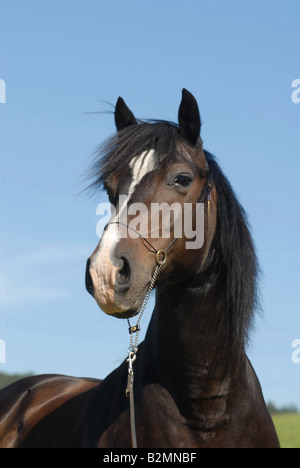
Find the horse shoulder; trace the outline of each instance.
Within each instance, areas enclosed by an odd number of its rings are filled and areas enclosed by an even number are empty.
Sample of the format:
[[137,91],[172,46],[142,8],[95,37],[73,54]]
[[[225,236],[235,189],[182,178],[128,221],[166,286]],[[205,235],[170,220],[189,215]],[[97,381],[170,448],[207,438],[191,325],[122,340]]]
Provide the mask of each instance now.
[[64,403],[98,385],[99,381],[91,379],[86,379],[70,377],[59,375],[43,375],[25,378],[12,384],[0,391],[0,448],[18,447],[34,427],[44,418],[62,406]]

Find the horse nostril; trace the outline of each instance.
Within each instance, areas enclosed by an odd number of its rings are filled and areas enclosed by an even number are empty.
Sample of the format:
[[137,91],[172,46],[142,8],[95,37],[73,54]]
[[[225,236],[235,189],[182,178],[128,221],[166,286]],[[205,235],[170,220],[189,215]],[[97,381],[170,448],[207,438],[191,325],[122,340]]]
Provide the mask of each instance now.
[[85,283],[87,291],[93,296],[94,294],[94,288],[92,279],[90,273],[90,259],[88,259],[87,262],[86,268]]
[[123,256],[122,256],[120,260],[120,268],[116,275],[117,283],[121,286],[125,287],[127,286],[128,287],[131,281],[131,269],[130,264],[127,258]]

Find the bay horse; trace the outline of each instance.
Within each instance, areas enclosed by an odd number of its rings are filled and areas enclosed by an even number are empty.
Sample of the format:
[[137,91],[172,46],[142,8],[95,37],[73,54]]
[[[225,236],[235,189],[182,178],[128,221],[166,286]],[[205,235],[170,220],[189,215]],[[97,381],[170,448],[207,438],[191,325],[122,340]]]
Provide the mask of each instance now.
[[[144,342],[138,346],[134,368],[135,421],[137,445],[142,448],[279,448],[279,442],[264,400],[258,379],[245,351],[250,328],[257,305],[257,286],[258,264],[245,213],[213,155],[204,149],[200,134],[201,122],[198,106],[194,96],[184,89],[179,110],[179,124],[163,121],[138,121],[123,99],[119,97],[115,110],[116,134],[105,143],[93,168],[93,187],[104,187],[117,213],[108,224],[98,246],[87,262],[86,287],[105,313],[115,317],[129,319],[139,313],[155,271],[160,266],[155,279],[156,293],[155,306]],[[125,394],[130,356],[103,381],[52,375],[30,377],[13,384],[0,391],[0,447],[45,448],[71,447],[128,448],[132,446],[129,398]],[[119,204],[120,195],[126,195],[130,203],[142,203],[148,207],[152,204],[162,202],[180,205],[193,204],[192,224],[195,228],[197,205],[204,204],[204,241],[200,248],[188,248],[185,234],[176,238],[172,230],[169,240],[160,236],[161,228],[144,235],[120,236],[122,208]],[[121,226],[129,232],[129,222]]]

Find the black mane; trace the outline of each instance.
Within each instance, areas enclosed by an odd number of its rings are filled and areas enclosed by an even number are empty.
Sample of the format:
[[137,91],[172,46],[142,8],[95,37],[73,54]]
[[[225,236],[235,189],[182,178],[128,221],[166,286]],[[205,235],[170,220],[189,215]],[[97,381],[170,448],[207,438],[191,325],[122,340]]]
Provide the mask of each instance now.
[[[238,352],[244,348],[257,303],[257,287],[258,265],[255,250],[249,228],[246,214],[239,202],[229,182],[211,153],[204,151],[209,167],[209,172],[217,191],[218,197],[217,228],[215,237],[208,260],[212,266],[209,270],[218,276],[220,297],[216,298],[215,310],[225,305],[220,302],[226,300],[226,315],[220,322],[220,327],[227,328],[227,340],[224,344],[225,349]],[[98,150],[96,160],[91,169],[90,174],[93,181],[89,188],[94,189],[102,188],[108,178],[127,166],[134,157],[141,154],[147,150],[156,149],[157,167],[162,168],[165,163],[171,163],[173,158],[178,154],[178,143],[183,141],[176,124],[165,121],[152,121],[144,122],[126,128],[107,140]]]
[[[216,233],[208,261],[212,263],[212,270],[218,274],[218,280],[220,296],[226,299],[226,316],[220,322],[220,326],[226,327],[228,343],[224,342],[225,349],[230,350],[231,354],[235,352],[240,354],[248,340],[249,332],[253,323],[254,313],[258,307],[258,280],[259,268],[254,245],[250,231],[246,214],[239,202],[229,182],[222,172],[213,155],[207,151],[204,151],[209,167],[210,173],[216,187],[218,196],[217,223]],[[218,299],[216,298],[215,310],[218,308]]]

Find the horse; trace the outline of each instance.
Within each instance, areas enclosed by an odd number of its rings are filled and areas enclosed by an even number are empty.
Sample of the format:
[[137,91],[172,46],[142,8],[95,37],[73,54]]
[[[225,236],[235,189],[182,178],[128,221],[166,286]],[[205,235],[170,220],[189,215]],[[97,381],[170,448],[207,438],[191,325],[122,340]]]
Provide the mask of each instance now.
[[[120,96],[115,107],[116,134],[104,143],[92,167],[91,189],[105,188],[114,211],[96,249],[87,261],[86,287],[101,309],[110,316],[127,320],[138,315],[145,299],[155,287],[155,305],[144,341],[139,345],[133,332],[138,332],[140,325],[130,326],[131,342],[128,359],[103,380],[77,378],[58,375],[33,376],[17,382],[0,391],[0,447],[35,448],[132,448],[134,435],[138,448],[279,448],[279,443],[273,423],[266,406],[259,381],[246,353],[251,328],[258,305],[258,262],[246,215],[231,186],[213,155],[203,148],[200,113],[196,99],[189,91],[183,89],[177,124],[159,120],[138,120]],[[160,202],[183,209],[181,219],[173,213],[169,238],[162,236],[162,222],[149,228],[150,214],[142,219],[149,231],[142,233],[133,212],[123,221],[124,203],[119,201],[124,196],[130,208],[135,202],[148,208]],[[185,231],[175,233],[175,220],[182,219],[185,206],[191,206],[189,218],[191,232],[196,234],[199,219],[204,235],[200,246],[195,246]],[[197,216],[199,209],[203,216]]]

